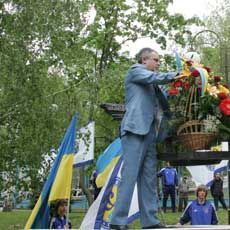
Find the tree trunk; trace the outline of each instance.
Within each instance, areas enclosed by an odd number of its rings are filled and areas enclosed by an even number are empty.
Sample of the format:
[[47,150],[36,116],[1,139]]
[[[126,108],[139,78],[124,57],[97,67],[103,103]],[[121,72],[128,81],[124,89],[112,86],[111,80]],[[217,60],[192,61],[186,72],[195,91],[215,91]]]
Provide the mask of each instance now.
[[93,202],[93,197],[91,191],[85,186],[84,179],[85,175],[84,171],[84,167],[79,170],[80,176],[79,185],[83,192],[86,196],[86,197],[89,205],[90,207]]

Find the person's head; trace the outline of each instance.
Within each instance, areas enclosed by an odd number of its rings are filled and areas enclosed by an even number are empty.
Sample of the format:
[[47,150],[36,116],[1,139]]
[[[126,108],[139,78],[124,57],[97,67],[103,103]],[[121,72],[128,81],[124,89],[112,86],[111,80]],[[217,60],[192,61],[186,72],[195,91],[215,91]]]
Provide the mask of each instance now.
[[202,185],[198,186],[196,191],[196,195],[198,199],[205,200],[207,196],[208,191],[206,186],[205,185]]
[[215,173],[214,176],[215,179],[220,179],[220,173]]
[[186,181],[187,179],[187,177],[185,176],[183,176],[183,181]]
[[160,62],[159,56],[157,52],[154,50],[150,48],[142,48],[137,55],[138,64],[139,63],[145,65],[147,69],[154,71],[155,71],[159,68]]
[[171,166],[169,160],[167,163],[166,161],[166,166],[169,167]]
[[56,204],[56,214],[61,217],[65,216],[67,211],[67,200],[61,199],[63,200],[58,200]]

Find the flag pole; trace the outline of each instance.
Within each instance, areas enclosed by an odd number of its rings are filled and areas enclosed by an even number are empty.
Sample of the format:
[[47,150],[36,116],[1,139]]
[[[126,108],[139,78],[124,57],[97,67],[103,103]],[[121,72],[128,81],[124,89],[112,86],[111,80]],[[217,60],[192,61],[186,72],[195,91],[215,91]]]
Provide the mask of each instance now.
[[[68,226],[69,225],[69,210],[70,204],[70,199],[68,199],[67,208],[67,217],[66,215],[67,224]],[[69,230],[69,226],[68,227]]]
[[66,219],[68,228],[69,230],[69,226],[68,223],[69,225],[69,221],[70,207],[70,203],[72,191],[73,177],[73,172],[74,168],[72,165],[72,175],[71,184],[69,198],[67,201],[67,208]]
[[[70,190],[70,194],[69,198],[67,202],[67,207],[66,220],[68,228],[69,230],[69,218],[70,210],[70,206],[71,192],[73,190]],[[72,186],[71,187],[72,189]]]

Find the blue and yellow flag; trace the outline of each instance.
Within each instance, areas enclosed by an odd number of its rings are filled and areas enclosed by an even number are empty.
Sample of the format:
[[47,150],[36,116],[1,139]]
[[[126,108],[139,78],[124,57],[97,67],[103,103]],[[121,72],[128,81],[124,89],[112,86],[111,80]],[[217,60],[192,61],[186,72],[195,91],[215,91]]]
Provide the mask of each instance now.
[[62,199],[70,199],[72,176],[73,163],[75,148],[76,131],[77,119],[77,113],[73,117],[71,122],[66,132],[63,140],[60,147],[52,168],[46,182],[45,183],[39,198],[26,224],[25,229],[37,229],[35,228],[45,229],[49,228],[50,211],[50,207],[49,205],[51,201]]
[[[97,198],[90,207],[87,212],[81,224],[80,228],[81,230],[90,229],[110,229],[110,221],[113,214],[114,206],[116,202],[119,184],[122,179],[121,171],[123,162],[121,141],[119,137],[110,144],[99,158],[96,164],[96,170],[98,174],[96,181],[96,183],[103,186],[101,192]],[[127,219],[128,224],[132,222],[139,217],[138,197],[137,186],[135,186],[130,207],[129,212]]]
[[97,172],[96,184],[99,188],[103,187],[105,183],[107,180],[107,178],[113,168],[117,163],[121,155],[122,151],[121,146],[121,142],[120,138],[116,138],[105,150],[99,157],[96,163],[96,174]]

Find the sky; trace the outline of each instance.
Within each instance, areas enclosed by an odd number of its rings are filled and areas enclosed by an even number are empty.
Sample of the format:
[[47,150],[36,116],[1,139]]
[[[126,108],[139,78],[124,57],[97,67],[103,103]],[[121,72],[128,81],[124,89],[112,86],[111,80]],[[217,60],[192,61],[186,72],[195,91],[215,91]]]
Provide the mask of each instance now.
[[[195,16],[199,16],[197,17],[203,18],[206,16],[210,15],[210,12],[223,0],[174,0],[173,4],[169,6],[169,12],[173,14],[174,13],[179,13],[183,14],[185,18],[189,18]],[[130,56],[134,57],[136,53],[142,48],[146,47],[150,47],[156,50],[160,53],[164,52],[166,52],[161,50],[160,46],[151,39],[149,38],[143,38],[133,42],[129,42],[125,44],[122,48],[122,51],[126,51],[126,50],[130,52]],[[198,27],[197,29],[196,27],[197,32],[199,31]]]
[[209,15],[210,11],[218,4],[218,1],[214,0],[174,0],[174,3],[169,7],[169,11],[172,12],[176,13],[180,13],[182,14],[187,18],[195,16],[203,17]]

